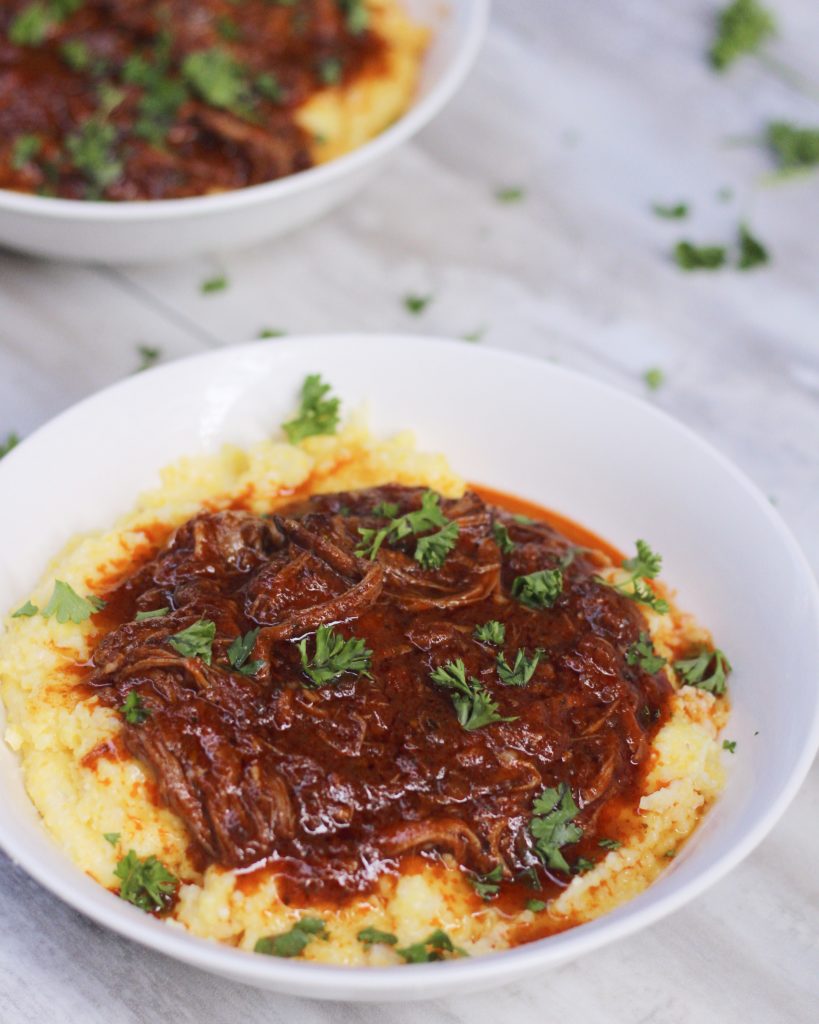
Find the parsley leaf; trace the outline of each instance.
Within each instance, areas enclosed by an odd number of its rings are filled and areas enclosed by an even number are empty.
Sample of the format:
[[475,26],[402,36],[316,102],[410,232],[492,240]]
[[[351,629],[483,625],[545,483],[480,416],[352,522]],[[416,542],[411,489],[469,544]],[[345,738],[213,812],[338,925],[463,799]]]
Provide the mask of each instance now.
[[8,37],[11,43],[18,46],[38,46],[44,41],[54,22],[53,16],[44,2],[35,2],[26,6],[12,19],[8,31]]
[[158,609],[147,611],[137,611],[134,619],[138,622],[163,617],[170,612],[170,607],[163,607]]
[[20,170],[33,161],[40,151],[42,147],[42,141],[39,135],[33,134],[23,134],[16,138],[12,148],[11,163],[12,168],[16,170]]
[[374,516],[375,515],[383,516],[390,519],[393,519],[397,517],[399,512],[399,506],[397,503],[386,501],[382,501],[375,506],[372,511]]
[[161,348],[140,344],[137,349],[140,360],[135,372],[141,372],[147,370],[158,362],[161,357]]
[[285,336],[287,332],[281,329],[269,327],[262,327],[258,332],[257,337],[260,339],[265,339],[276,338]]
[[497,620],[490,620],[482,625],[477,625],[474,630],[473,635],[480,642],[500,647],[505,641],[505,625]]
[[118,863],[114,873],[121,881],[119,892],[120,897],[147,912],[164,910],[168,907],[177,885],[177,878],[153,855],[141,860],[133,849],[124,857]]
[[493,536],[502,554],[510,554],[516,544],[512,541],[507,528],[504,524],[498,521],[494,521],[492,525],[492,530]]
[[514,203],[522,201],[525,197],[525,192],[523,188],[518,186],[510,186],[496,189],[495,193],[495,197],[498,202],[505,203]]
[[6,436],[4,441],[0,442],[0,460],[7,455],[20,443],[20,438],[16,433],[12,432]]
[[669,611],[668,603],[657,595],[645,580],[656,578],[661,568],[662,557],[651,549],[647,542],[638,539],[636,543],[637,553],[634,557],[623,561],[622,568],[631,573],[628,579],[620,583],[609,583],[598,576],[597,582],[609,587],[640,604],[644,604],[661,615]]
[[801,128],[789,122],[771,122],[767,127],[766,142],[776,155],[781,170],[794,170],[807,169],[819,165],[819,129]]
[[117,832],[109,832],[103,834],[103,838],[110,844],[115,847],[118,843],[121,837],[121,833]]
[[585,857],[580,857],[572,867],[572,871],[576,873],[583,873],[593,869],[595,866],[595,862]]
[[314,937],[328,939],[328,934],[323,920],[313,916],[304,916],[288,931],[278,935],[259,938],[254,947],[254,951],[262,954],[288,958],[299,956]]
[[733,740],[729,740],[725,739],[722,744],[722,749],[727,751],[732,754],[735,753],[737,745],[737,741]]
[[432,295],[407,294],[404,299],[404,305],[407,311],[414,315],[419,315],[425,310],[432,300]]
[[685,239],[677,243],[674,252],[675,261],[680,268],[687,271],[702,269],[711,270],[721,268],[726,262],[726,251],[724,246],[697,246]]
[[529,828],[535,842],[535,851],[547,867],[569,873],[570,867],[561,851],[564,846],[577,842],[583,835],[583,829],[571,820],[580,812],[566,783],[560,783],[557,788],[545,788],[535,800],[533,806],[533,816]]
[[323,382],[320,374],[314,374],[306,377],[301,390],[301,402],[298,414],[295,418],[283,424],[283,428],[290,443],[294,444],[310,436],[335,434],[338,426],[340,400],[335,397],[326,397],[331,390],[331,386]]
[[338,0],[339,5],[345,16],[346,27],[352,34],[356,35],[361,33],[367,29],[370,23],[370,13],[365,0]]
[[552,608],[563,589],[563,577],[560,569],[538,570],[528,575],[516,577],[512,583],[511,594],[522,604],[532,609]]
[[228,110],[240,116],[246,116],[251,106],[251,96],[245,70],[228,52],[218,47],[192,52],[183,59],[181,70],[183,78],[195,93],[212,106]]
[[474,889],[478,896],[487,901],[498,893],[503,875],[503,866],[499,864],[485,875],[467,876],[467,879]]
[[320,687],[331,683],[346,672],[370,676],[372,651],[366,647],[364,639],[354,637],[347,639],[326,625],[320,625],[315,635],[315,653],[311,659],[307,652],[307,637],[298,642],[302,669],[312,682],[311,688]]
[[456,545],[459,532],[458,522],[450,521],[446,526],[436,533],[420,538],[417,543],[414,558],[426,569],[433,569],[440,568],[444,563],[448,555]]
[[632,643],[625,652],[625,659],[628,665],[638,665],[643,672],[652,675],[659,671],[667,663],[667,659],[657,655],[654,650],[653,644],[650,635],[645,632],[640,632],[638,640]]
[[200,286],[200,291],[204,294],[211,294],[228,289],[229,283],[228,278],[224,275],[217,275],[203,281]]
[[739,240],[739,269],[745,270],[768,263],[770,258],[767,250],[758,239],[753,236],[746,225],[742,223],[740,227]]
[[468,956],[465,950],[454,945],[448,935],[442,929],[436,929],[426,939],[406,947],[399,948],[395,951],[408,963],[426,963],[445,959],[444,953],[455,954],[459,956]]
[[147,720],[151,713],[150,709],[145,705],[140,696],[134,688],[128,692],[124,703],[118,709],[125,719],[128,724],[135,725],[141,725]]
[[544,652],[539,647],[530,658],[525,655],[523,649],[518,649],[513,665],[509,666],[503,653],[498,654],[496,661],[499,677],[503,684],[511,686],[524,686],[529,683]]
[[[359,527],[358,532],[362,538],[362,543],[356,550],[356,555],[374,560],[381,546],[387,540],[400,540],[412,534],[420,533],[434,528],[452,525],[440,509],[440,496],[435,492],[427,489],[422,496],[420,508],[397,518],[393,517],[390,523],[385,527],[378,529]],[[385,505],[392,507],[391,503],[382,503],[382,511]],[[419,552],[416,547],[416,559]]]
[[535,913],[540,912],[546,909],[548,905],[546,902],[536,899],[529,899],[526,904],[526,909]]
[[652,391],[658,390],[664,384],[664,375],[662,370],[656,367],[653,367],[646,370],[643,375],[643,379],[647,387]]
[[726,679],[732,668],[727,656],[719,649],[709,650],[704,648],[699,654],[691,658],[676,661],[673,666],[685,685],[689,685],[717,695],[723,694],[726,689]]
[[317,71],[320,82],[324,85],[328,86],[332,86],[340,83],[343,77],[343,63],[338,57],[330,56],[321,60],[318,65]]
[[656,216],[666,219],[683,219],[687,217],[689,212],[688,204],[681,202],[673,205],[667,205],[656,203],[652,204],[652,210]]
[[397,937],[393,934],[379,929],[372,926],[368,926],[357,933],[357,938],[368,947],[374,944],[379,944],[396,945],[398,941]]
[[55,617],[58,623],[63,624],[70,621],[76,624],[84,622],[100,609],[96,599],[84,598],[77,594],[70,585],[60,580],[56,580],[50,600],[42,611],[42,615],[46,618]]
[[717,33],[708,55],[712,66],[722,72],[739,57],[757,51],[763,42],[776,33],[776,23],[771,13],[755,0],[734,0],[718,15]]
[[247,632],[243,637],[239,636],[231,644],[227,651],[227,656],[230,666],[243,675],[248,676],[254,675],[266,664],[262,658],[250,662],[246,662],[252,652],[261,628],[255,628]]
[[609,851],[615,851],[622,847],[623,843],[619,840],[608,838],[601,838],[598,842],[598,846]]
[[498,714],[498,706],[489,693],[474,677],[467,677],[464,662],[460,658],[433,669],[431,676],[432,681],[449,689],[452,702],[461,726],[469,732],[493,723],[513,721],[515,718],[506,718]]
[[39,611],[38,607],[28,600],[12,614],[11,618],[32,617]]
[[200,620],[183,630],[169,637],[167,642],[182,656],[190,658],[195,657],[201,658],[207,665],[211,665],[212,653],[212,645],[216,631],[216,624],[211,620]]

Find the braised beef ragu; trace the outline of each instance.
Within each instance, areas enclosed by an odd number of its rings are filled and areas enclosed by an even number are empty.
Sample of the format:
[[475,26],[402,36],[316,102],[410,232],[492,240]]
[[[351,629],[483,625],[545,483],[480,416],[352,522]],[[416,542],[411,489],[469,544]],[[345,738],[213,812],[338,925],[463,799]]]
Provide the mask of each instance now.
[[[266,861],[303,895],[338,899],[367,889],[406,854],[451,855],[463,869],[480,875],[503,865],[504,887],[514,888],[523,873],[549,893],[570,881],[565,873],[548,873],[535,855],[528,829],[534,798],[545,788],[567,783],[578,805],[583,839],[565,850],[568,861],[603,856],[597,840],[612,833],[611,807],[636,807],[640,779],[653,733],[667,714],[670,688],[663,675],[647,675],[624,656],[646,625],[636,604],[596,580],[600,556],[574,545],[544,522],[523,522],[471,492],[440,504],[445,516],[459,525],[458,540],[440,568],[424,569],[414,557],[417,536],[382,544],[374,561],[358,556],[362,529],[384,526],[383,501],[395,504],[400,515],[421,507],[421,489],[390,486],[310,498],[266,518],[235,510],[202,513],[178,529],[160,551],[110,592],[88,681],[106,704],[118,708],[133,689],[150,713],[142,724],[123,724],[125,744],[154,771],[160,798],[182,818],[202,861],[243,869]],[[329,685],[310,689],[297,643],[329,623],[343,636],[363,638],[372,653],[370,675],[345,674]],[[493,697],[506,720],[468,731],[459,724],[449,691],[430,680],[432,669],[459,658]],[[475,627],[490,620],[505,624],[504,652],[510,664],[518,650],[545,652],[527,686],[504,685],[497,676],[497,648],[474,638]],[[563,565],[564,589],[552,608],[530,609],[510,596],[516,577]],[[211,663],[177,654],[168,638],[203,619],[216,623]],[[255,627],[260,628],[250,658],[264,663],[245,676],[227,666],[229,644]],[[492,524],[504,524],[514,547],[502,555]],[[135,614],[168,607],[167,615],[134,622]]]
[[369,29],[359,0],[296,0],[292,3],[272,3],[268,0],[55,0],[9,0],[0,6],[0,188],[78,199],[136,200],[188,197],[265,182],[311,166],[311,140],[294,120],[293,111],[320,88],[381,70],[384,50],[382,39]]

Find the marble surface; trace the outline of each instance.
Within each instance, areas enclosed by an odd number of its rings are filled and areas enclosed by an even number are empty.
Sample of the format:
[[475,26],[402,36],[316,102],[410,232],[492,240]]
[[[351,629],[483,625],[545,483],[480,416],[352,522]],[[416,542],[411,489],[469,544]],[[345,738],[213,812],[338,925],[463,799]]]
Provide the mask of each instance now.
[[[819,570],[819,174],[771,186],[769,157],[752,141],[767,119],[783,117],[819,124],[817,100],[753,58],[718,77],[702,61],[719,0],[498,0],[489,38],[476,71],[452,105],[361,198],[290,240],[168,267],[132,270],[58,266],[0,252],[0,436],[13,429],[24,434],[71,403],[135,370],[138,344],[158,345],[167,360],[253,337],[263,325],[296,332],[361,329],[461,335],[483,329],[482,344],[524,351],[564,363],[646,396],[700,432],[737,463],[769,494]],[[819,986],[819,774],[816,768],[773,833],[739,869],[698,901],[647,931],[544,976],[495,992],[418,1005],[357,1006],[297,1001],[219,980],[123,941],[60,904],[0,855],[0,1022],[14,1024],[54,1019],[67,1024],[189,1022],[401,1024],[419,1019],[451,1023],[572,1020],[666,1024],[816,1021]],[[745,219],[773,251],[772,265],[752,272],[682,273],[668,258],[676,239],[730,240]],[[818,78],[819,17],[814,0],[773,0],[782,30],[770,53],[796,70]],[[651,215],[650,203],[680,200],[694,205],[689,222],[668,222]],[[412,317],[401,298],[412,291],[435,296],[424,315]],[[217,272],[229,275],[229,289],[205,297],[199,283]],[[511,184],[527,189],[523,202],[501,205],[493,192]],[[665,373],[665,385],[649,394],[641,375],[655,365]]]

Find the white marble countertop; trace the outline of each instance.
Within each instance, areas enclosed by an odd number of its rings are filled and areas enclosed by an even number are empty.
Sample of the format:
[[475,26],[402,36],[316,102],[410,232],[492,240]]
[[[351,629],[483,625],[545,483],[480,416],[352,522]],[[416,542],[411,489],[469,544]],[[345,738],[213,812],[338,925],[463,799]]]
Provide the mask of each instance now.
[[[363,197],[292,239],[171,267],[122,270],[54,265],[0,253],[0,439],[11,429],[25,434],[68,405],[136,368],[138,344],[159,345],[166,360],[253,337],[263,325],[298,333],[342,329],[393,330],[461,335],[483,328],[482,344],[524,351],[564,363],[640,394],[646,368],[661,367],[666,383],[649,398],[700,432],[742,467],[768,494],[819,568],[819,173],[773,187],[763,182],[772,164],[760,146],[730,140],[758,136],[766,120],[781,117],[819,125],[819,103],[789,86],[754,58],[717,77],[702,60],[719,0],[497,0],[494,22],[478,68],[453,104]],[[636,936],[527,983],[479,995],[417,1005],[359,1006],[300,1001],[225,982],[128,943],[63,906],[0,855],[0,1021],[99,1024],[189,1022],[401,1024],[420,1019],[458,1024],[573,1020],[665,1024],[813,1022],[819,1005],[819,773],[817,767],[775,831],[737,871],[686,909]],[[682,273],[667,255],[678,237],[727,242],[744,218],[772,250],[772,265],[750,272]],[[814,0],[771,0],[782,30],[770,53],[819,82],[819,13]],[[681,199],[693,204],[693,217],[683,223],[657,219],[649,206]],[[412,290],[435,296],[422,316],[409,316],[401,297]],[[216,272],[228,274],[230,288],[205,297],[198,285]],[[526,188],[523,202],[498,204],[493,192],[509,184]],[[725,186],[734,191],[727,203],[716,195]]]

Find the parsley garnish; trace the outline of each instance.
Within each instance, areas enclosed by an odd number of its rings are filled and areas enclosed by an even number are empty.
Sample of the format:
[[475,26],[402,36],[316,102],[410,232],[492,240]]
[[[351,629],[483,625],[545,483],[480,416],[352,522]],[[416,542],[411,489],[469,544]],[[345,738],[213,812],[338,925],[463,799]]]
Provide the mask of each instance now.
[[211,620],[200,620],[180,632],[169,637],[167,642],[181,655],[188,658],[198,657],[210,666],[212,657],[212,645],[216,631],[216,624]]
[[417,543],[414,558],[426,569],[437,569],[443,565],[448,555],[456,545],[459,532],[458,522],[450,521],[446,526],[436,533],[420,538]]
[[262,954],[288,958],[300,955],[312,939],[316,937],[327,939],[328,935],[323,919],[311,916],[304,916],[288,931],[278,935],[259,938],[254,947],[254,951]]
[[103,838],[110,844],[115,847],[118,844],[121,837],[121,833],[117,832],[109,832],[103,834]]
[[167,909],[177,885],[177,880],[153,854],[142,861],[133,849],[124,857],[118,863],[114,873],[121,881],[119,892],[120,897],[147,912]]
[[228,110],[237,115],[246,116],[250,107],[251,101],[245,70],[229,53],[218,47],[194,52],[185,57],[181,69],[183,77],[194,92],[210,105]]
[[478,896],[487,901],[498,893],[503,875],[503,868],[500,863],[491,871],[484,875],[467,876],[467,879],[474,889]]
[[138,622],[163,617],[170,612],[170,607],[163,607],[158,609],[147,611],[137,611],[134,619]]
[[420,315],[432,301],[432,295],[407,294],[404,299],[404,305],[407,311],[414,315]]
[[535,800],[533,806],[533,816],[529,828],[535,842],[535,851],[547,867],[569,873],[570,867],[561,851],[562,847],[579,841],[583,834],[583,829],[571,820],[580,812],[566,783],[560,783],[557,788],[546,788]]
[[0,442],[0,460],[7,455],[20,443],[20,438],[16,433],[12,432],[6,436],[4,441]]
[[34,616],[39,611],[38,607],[28,600],[12,614],[11,618],[30,617]]
[[[388,526],[378,529],[359,527],[358,532],[362,538],[362,543],[356,551],[356,555],[374,560],[381,546],[387,540],[392,542],[403,539],[409,535],[424,532],[431,529],[447,527],[450,523],[440,508],[440,497],[436,492],[428,490],[423,493],[421,507],[400,517],[392,517]],[[395,507],[391,503],[381,503],[373,512],[378,515],[378,509],[390,511]],[[416,547],[416,559],[419,552]]]
[[575,863],[572,868],[572,871],[576,873],[583,873],[595,868],[595,862],[585,857],[580,857]]
[[368,947],[374,944],[379,944],[396,945],[398,941],[397,937],[393,934],[379,929],[373,926],[368,926],[357,933],[357,938]]
[[230,666],[244,676],[253,676],[265,665],[264,659],[257,659],[247,663],[247,660],[254,648],[260,629],[255,627],[243,636],[239,636],[233,641],[227,651],[227,656]]
[[601,838],[598,842],[598,846],[607,850],[614,851],[622,847],[623,843],[619,840],[608,838]]
[[525,192],[523,188],[518,186],[510,186],[496,189],[495,194],[495,198],[502,203],[513,203],[521,201],[525,198]]
[[97,196],[121,177],[123,170],[123,163],[117,156],[114,148],[118,138],[117,128],[105,119],[107,113],[103,112],[85,120],[76,131],[68,135],[65,141],[66,152],[77,170],[88,182],[93,196]]
[[513,665],[509,666],[503,653],[498,654],[496,661],[499,678],[503,684],[511,686],[524,686],[529,683],[544,652],[542,649],[538,648],[531,657],[527,657],[522,649],[518,649]]
[[492,525],[492,530],[493,536],[502,554],[510,554],[516,544],[512,541],[507,528],[504,524],[498,521],[494,521]]
[[689,212],[689,206],[685,203],[681,202],[673,205],[667,205],[656,203],[652,204],[652,210],[656,216],[666,219],[682,219],[686,218]]
[[645,541],[637,539],[636,543],[637,553],[634,557],[623,561],[622,568],[631,573],[628,579],[620,583],[609,583],[600,577],[596,577],[598,582],[608,586],[639,604],[643,604],[660,614],[666,613],[669,609],[667,602],[658,596],[645,580],[657,578],[662,562],[661,556],[653,551]]
[[474,637],[481,642],[499,647],[505,642],[505,625],[497,620],[490,620],[484,624],[476,626],[473,633]]
[[738,267],[743,271],[769,262],[769,253],[759,240],[753,236],[745,224],[740,225],[739,244],[740,249]]
[[563,589],[563,576],[560,569],[538,570],[528,575],[516,577],[512,584],[511,593],[521,604],[533,609],[552,608]]
[[676,661],[673,666],[685,685],[705,690],[719,696],[725,692],[727,675],[731,672],[732,667],[726,655],[719,649],[709,650],[704,648],[698,655],[691,658]]
[[399,948],[395,951],[408,963],[424,963],[443,960],[445,953],[454,954],[461,956],[468,956],[465,950],[454,945],[448,935],[442,929],[436,929],[426,939],[406,947]]
[[200,286],[200,291],[204,294],[213,294],[227,289],[229,284],[228,278],[224,275],[217,275],[203,281]]
[[347,639],[326,625],[320,625],[315,635],[315,653],[311,659],[307,652],[307,637],[298,642],[302,669],[312,682],[311,688],[320,687],[331,683],[346,672],[370,676],[372,651],[366,647],[365,639],[355,637]]
[[55,617],[58,623],[63,624],[70,621],[76,624],[80,624],[89,618],[97,611],[101,610],[100,600],[92,597],[84,598],[77,594],[70,585],[60,580],[56,580],[50,600],[42,611],[42,615],[46,618]]
[[140,725],[144,723],[151,714],[151,710],[145,705],[140,696],[134,688],[128,692],[124,703],[118,709],[125,719],[128,724],[135,725]]
[[498,706],[489,693],[478,680],[472,677],[467,677],[464,662],[460,658],[433,669],[431,679],[436,683],[449,689],[452,702],[460,725],[469,732],[493,723],[513,721],[515,718],[506,718],[498,714]]
[[139,363],[135,372],[141,372],[147,370],[158,362],[161,357],[161,348],[140,344],[137,348],[139,359]]
[[33,161],[40,151],[42,147],[42,140],[37,134],[25,134],[17,137],[12,147],[11,164],[12,168],[16,170],[20,170]]
[[710,63],[718,70],[724,70],[739,57],[756,51],[766,39],[775,34],[776,24],[772,14],[755,0],[735,0],[719,13],[717,26],[717,34],[709,53]]
[[331,386],[323,381],[320,374],[314,374],[306,377],[301,390],[301,402],[298,415],[282,425],[290,443],[295,444],[308,437],[318,435],[330,435],[336,432],[338,426],[340,400],[335,397],[325,397],[331,392]]
[[373,515],[383,516],[390,519],[398,518],[399,506],[397,503],[386,501],[382,501],[375,506],[372,511]]
[[268,327],[264,327],[259,330],[257,337],[260,339],[265,339],[276,338],[285,336],[287,332],[281,329]]
[[681,269],[688,271],[700,269],[712,270],[722,267],[726,260],[726,251],[724,246],[697,246],[685,239],[677,243],[674,252],[674,257],[677,264]]
[[529,899],[526,904],[526,909],[532,912],[537,913],[546,909],[548,905],[546,902],[536,899]]
[[640,632],[638,640],[632,643],[625,652],[625,659],[628,665],[638,665],[643,672],[652,675],[659,671],[667,663],[667,659],[656,654],[650,635],[645,632]]
[[343,66],[341,60],[337,57],[327,57],[320,61],[317,69],[319,78],[322,84],[328,86],[332,86],[341,82],[343,75]]
[[662,370],[656,367],[653,367],[646,370],[643,375],[643,379],[647,387],[652,391],[658,390],[664,384],[664,375]]
[[365,0],[338,0],[339,6],[345,15],[345,20],[348,31],[355,35],[359,34],[366,30],[370,22],[370,14]]
[[780,169],[788,171],[806,169],[819,165],[819,129],[802,128],[786,122],[773,122],[768,125],[766,136],[767,143],[776,155]]
[[727,751],[732,754],[735,753],[737,745],[737,741],[733,740],[729,740],[725,739],[722,744],[722,749]]

